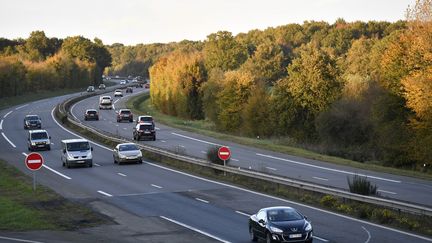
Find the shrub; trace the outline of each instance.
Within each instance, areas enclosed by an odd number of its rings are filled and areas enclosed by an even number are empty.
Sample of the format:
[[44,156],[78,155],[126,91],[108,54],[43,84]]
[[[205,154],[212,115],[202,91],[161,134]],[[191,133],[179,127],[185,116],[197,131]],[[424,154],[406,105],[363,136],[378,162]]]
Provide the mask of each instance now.
[[367,177],[356,175],[355,174],[352,180],[349,177],[347,178],[350,191],[350,192],[359,194],[364,195],[377,195],[377,187],[376,185],[372,185],[370,181],[367,180]]
[[395,217],[395,216],[390,210],[386,209],[374,209],[372,212],[371,218],[376,220],[380,223],[383,224],[387,224],[391,222]]
[[338,206],[337,209],[339,211],[347,214],[351,214],[353,210],[352,207],[348,206],[350,205],[344,204],[342,204]]
[[325,196],[321,198],[320,203],[321,205],[332,208],[336,205],[337,201],[337,199],[330,195],[325,195]]

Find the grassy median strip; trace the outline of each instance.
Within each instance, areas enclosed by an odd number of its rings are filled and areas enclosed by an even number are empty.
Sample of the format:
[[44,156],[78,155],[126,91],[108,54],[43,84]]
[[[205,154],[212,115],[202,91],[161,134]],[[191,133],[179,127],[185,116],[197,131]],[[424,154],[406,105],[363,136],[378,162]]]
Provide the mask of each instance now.
[[426,173],[415,171],[381,166],[370,162],[363,163],[337,157],[320,154],[300,148],[293,147],[281,144],[287,142],[282,139],[258,139],[236,136],[217,132],[214,125],[207,121],[193,121],[166,115],[159,112],[152,106],[148,94],[141,95],[136,96],[127,101],[126,106],[132,110],[137,115],[147,114],[153,116],[157,122],[173,127],[187,131],[192,132],[219,139],[234,142],[240,144],[287,154],[315,160],[325,161],[335,164],[367,170],[404,176],[408,176],[428,180],[432,180],[432,170]]
[[45,186],[37,185],[37,190],[33,192],[32,179],[4,161],[0,160],[0,230],[20,231],[31,230],[73,230],[78,228],[89,227],[104,224],[110,222],[108,218],[94,212],[89,208],[76,202],[72,202],[65,199]]

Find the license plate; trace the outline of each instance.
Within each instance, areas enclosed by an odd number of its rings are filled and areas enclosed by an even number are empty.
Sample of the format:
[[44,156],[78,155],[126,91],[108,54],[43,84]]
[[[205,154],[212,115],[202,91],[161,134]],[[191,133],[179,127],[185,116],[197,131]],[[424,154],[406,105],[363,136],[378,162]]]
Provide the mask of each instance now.
[[46,145],[36,145],[39,147],[44,147]]
[[86,161],[77,161],[77,163],[84,163]]
[[127,159],[136,159],[138,157],[134,156],[130,156],[132,157],[127,157]]
[[298,238],[302,237],[302,234],[291,234],[290,233],[289,238]]

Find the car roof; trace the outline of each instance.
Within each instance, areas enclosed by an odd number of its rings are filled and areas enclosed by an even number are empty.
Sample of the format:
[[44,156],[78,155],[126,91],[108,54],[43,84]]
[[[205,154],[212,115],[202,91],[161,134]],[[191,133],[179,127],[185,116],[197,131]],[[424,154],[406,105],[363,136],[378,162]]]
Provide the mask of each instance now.
[[121,109],[118,111],[130,111],[130,109]]
[[149,125],[153,126],[153,123],[149,122],[144,122],[140,123],[136,126],[145,125]]
[[122,90],[120,89],[116,89],[115,92],[122,92]]
[[97,113],[97,110],[95,109],[87,109],[86,112],[89,111],[96,111]]
[[111,96],[102,96],[102,98],[110,98],[111,100]]
[[137,147],[137,144],[133,143],[122,143],[120,144],[119,144],[115,147],[119,147],[123,145],[136,145]]
[[42,129],[37,129],[39,130],[29,130],[30,135],[32,133],[47,133],[47,131]]
[[63,142],[61,143],[67,143],[82,142],[88,142],[88,140],[84,139],[66,139],[61,141]]
[[137,118],[146,117],[154,118],[152,116],[148,115],[141,115]]
[[294,208],[286,206],[272,206],[274,207],[269,207],[260,209],[260,211],[263,210],[267,211],[271,210],[286,209],[292,210],[294,211],[298,211],[294,209]]
[[39,117],[39,115],[34,114],[30,114],[25,116],[26,117],[31,117],[35,116]]

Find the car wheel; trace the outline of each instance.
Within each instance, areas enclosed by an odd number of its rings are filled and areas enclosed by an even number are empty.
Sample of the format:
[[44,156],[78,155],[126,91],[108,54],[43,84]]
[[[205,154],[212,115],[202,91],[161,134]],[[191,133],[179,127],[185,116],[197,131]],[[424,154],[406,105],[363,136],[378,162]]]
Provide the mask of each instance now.
[[129,122],[133,122],[133,118],[132,120],[129,120]]
[[86,116],[84,120],[87,121],[87,117]]
[[273,241],[269,232],[268,234],[267,232],[266,237],[266,243],[273,243]]
[[257,241],[257,237],[256,237],[254,232],[253,231],[251,227],[249,230],[250,235],[250,239],[252,242],[256,242]]
[[117,119],[117,123],[121,122],[119,121],[121,120]]
[[88,165],[88,167],[91,167],[89,168],[93,167],[93,163],[91,161]]
[[71,168],[71,167],[68,161],[66,161],[66,168],[69,168],[67,169]]
[[51,150],[51,146],[49,144],[47,147],[48,152],[49,151]]
[[153,136],[153,141],[156,141],[156,136]]
[[65,162],[62,162],[62,167],[65,167]]
[[31,149],[32,148],[28,147],[28,151],[31,151]]

